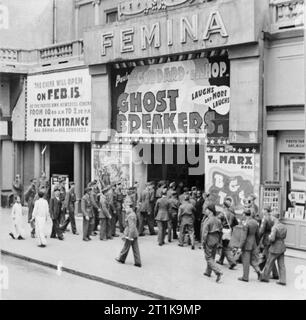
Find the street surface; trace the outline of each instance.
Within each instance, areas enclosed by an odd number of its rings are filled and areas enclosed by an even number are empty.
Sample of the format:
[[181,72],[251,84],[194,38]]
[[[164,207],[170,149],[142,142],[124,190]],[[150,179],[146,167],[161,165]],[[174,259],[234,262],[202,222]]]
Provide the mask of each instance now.
[[[132,253],[130,252],[124,265],[115,261],[123,245],[121,237],[108,241],[100,241],[97,235],[91,242],[83,242],[81,234],[76,236],[67,231],[64,241],[47,238],[48,244],[46,248],[37,247],[36,239],[30,238],[30,230],[25,218],[25,225],[27,232],[25,241],[12,240],[8,235],[11,226],[9,211],[2,209],[0,215],[0,242],[1,250],[49,263],[55,266],[62,265],[67,268],[103,279],[115,282],[114,287],[90,280],[63,272],[61,276],[56,275],[56,270],[41,267],[36,264],[25,262],[19,259],[12,259],[2,254],[2,261],[7,262],[9,267],[10,289],[2,294],[5,299],[55,299],[72,298],[89,299],[148,299],[150,294],[141,294],[137,291],[121,290],[120,285],[129,286],[150,293],[166,298],[191,300],[195,299],[204,300],[208,299],[217,300],[231,299],[246,300],[261,299],[265,300],[292,299],[306,299],[306,280],[302,286],[297,285],[298,276],[297,272],[304,270],[304,280],[306,276],[306,266],[305,253],[301,254],[302,258],[286,257],[287,279],[287,286],[283,287],[276,284],[274,279],[269,283],[261,283],[257,281],[257,276],[254,271],[250,269],[250,280],[247,284],[236,279],[242,275],[242,266],[238,265],[236,270],[229,270],[227,264],[221,268],[224,275],[219,283],[215,283],[215,275],[210,278],[202,276],[206,266],[203,251],[196,246],[196,250],[191,250],[190,246],[178,247],[176,240],[161,247],[157,245],[157,236],[147,236],[138,238],[143,268],[135,268]],[[81,232],[81,220],[77,219],[78,231]],[[48,228],[50,232],[51,223],[49,222]]]
[[2,289],[0,296],[2,300],[19,300],[23,299],[30,300],[118,300],[135,300],[150,299],[150,298],[108,285],[69,274],[65,272],[59,273],[55,270],[22,260],[6,256],[2,256],[1,262],[2,266],[6,266],[9,271],[9,285],[7,290]]

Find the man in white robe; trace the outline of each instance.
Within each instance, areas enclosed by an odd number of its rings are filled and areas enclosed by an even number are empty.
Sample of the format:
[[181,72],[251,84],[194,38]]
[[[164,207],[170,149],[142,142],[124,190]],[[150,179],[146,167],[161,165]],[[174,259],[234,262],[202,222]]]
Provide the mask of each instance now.
[[41,247],[46,247],[47,242],[46,240],[45,231],[45,227],[49,214],[49,205],[47,201],[43,198],[45,194],[43,191],[39,191],[38,194],[39,198],[35,203],[31,221],[35,220],[35,226],[36,234],[38,241],[38,246]]

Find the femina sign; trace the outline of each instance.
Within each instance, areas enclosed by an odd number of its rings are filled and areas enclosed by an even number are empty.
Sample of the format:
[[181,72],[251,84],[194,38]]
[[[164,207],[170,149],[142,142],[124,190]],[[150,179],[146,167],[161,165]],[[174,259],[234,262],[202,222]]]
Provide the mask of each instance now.
[[208,41],[213,35],[223,38],[227,38],[228,34],[221,15],[218,11],[212,11],[207,18],[203,17],[201,14],[195,13],[188,17],[186,16],[176,16],[159,21],[152,21],[152,23],[141,23],[127,27],[106,31],[101,34],[101,56],[107,56],[110,50],[114,50],[114,46],[122,54],[137,51],[136,45],[143,51],[150,50],[153,48],[158,49],[166,46],[170,48],[186,44],[192,42]]

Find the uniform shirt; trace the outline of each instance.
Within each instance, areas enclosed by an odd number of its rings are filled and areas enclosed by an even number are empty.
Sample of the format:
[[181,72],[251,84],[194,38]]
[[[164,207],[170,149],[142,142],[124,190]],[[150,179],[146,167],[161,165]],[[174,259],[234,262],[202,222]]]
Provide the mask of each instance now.
[[270,235],[272,228],[274,224],[274,219],[271,217],[268,218],[266,217],[265,216],[260,227],[259,232],[259,237],[262,238],[262,243],[265,247],[266,246],[270,245],[269,235]]
[[203,223],[202,232],[202,241],[203,243],[208,245],[209,246],[213,246],[220,242],[222,231],[222,225],[221,221],[217,217],[212,214],[211,213]]
[[92,218],[93,216],[93,207],[90,198],[91,197],[87,194],[86,194],[82,197],[81,202],[81,208],[83,215],[83,217],[87,217]]
[[247,218],[244,225],[243,226],[242,233],[240,241],[240,248],[245,251],[252,251],[256,249],[259,241],[259,227],[257,221],[251,217],[247,217]]
[[158,221],[168,221],[170,217],[169,216],[170,203],[167,197],[166,196],[162,196],[162,198],[158,199],[155,206],[155,214],[156,218],[154,218]]
[[269,253],[270,252],[274,254],[281,254],[285,252],[286,251],[285,240],[287,234],[287,230],[284,224],[283,224],[279,221],[277,221],[272,228],[272,229],[271,233],[269,237],[271,244],[269,249]]
[[100,199],[101,211],[99,213],[99,218],[101,219],[106,218],[111,219],[111,215],[109,211],[109,205],[107,201],[107,199],[104,194],[102,194],[100,195]]
[[137,217],[135,213],[132,209],[133,208],[128,208],[126,211],[126,215],[125,219],[126,227],[124,231],[124,235],[128,238],[132,240],[134,240],[138,238],[137,221]]
[[192,203],[191,203],[188,201],[184,201],[179,207],[178,214],[178,218],[181,224],[186,224],[193,225],[194,221],[194,214],[195,208]]

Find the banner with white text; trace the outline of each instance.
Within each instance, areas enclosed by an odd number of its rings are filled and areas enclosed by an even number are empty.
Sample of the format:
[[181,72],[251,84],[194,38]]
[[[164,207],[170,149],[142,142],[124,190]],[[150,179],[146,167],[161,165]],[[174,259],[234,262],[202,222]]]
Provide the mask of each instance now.
[[26,140],[31,141],[55,141],[78,142],[87,142],[91,141],[91,78],[88,69],[78,70],[48,74],[31,76],[28,77],[28,83],[27,87],[28,97],[26,117]]

